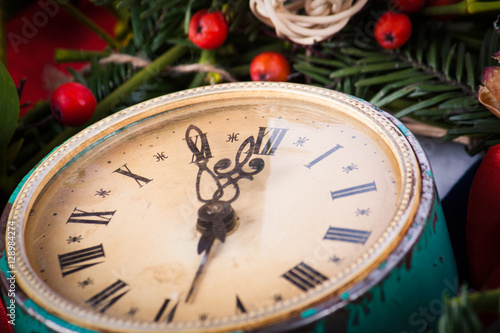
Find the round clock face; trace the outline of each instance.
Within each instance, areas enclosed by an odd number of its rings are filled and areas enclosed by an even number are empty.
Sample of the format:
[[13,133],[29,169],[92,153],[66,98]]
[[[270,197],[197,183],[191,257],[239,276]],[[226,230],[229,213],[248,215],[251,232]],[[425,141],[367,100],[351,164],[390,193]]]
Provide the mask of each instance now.
[[[12,218],[21,235],[18,240],[19,284],[29,297],[52,313],[80,326],[92,329],[124,331],[220,331],[254,329],[292,320],[297,314],[336,296],[365,278],[401,240],[417,207],[415,157],[396,126],[366,104],[341,94],[327,91],[311,92],[310,88],[274,85],[235,85],[230,89],[201,89],[157,99],[123,111],[94,125],[62,146],[39,166],[27,181],[14,205]],[[226,220],[209,217],[220,215],[223,206],[231,210]],[[203,212],[210,219],[205,230],[199,221]]]

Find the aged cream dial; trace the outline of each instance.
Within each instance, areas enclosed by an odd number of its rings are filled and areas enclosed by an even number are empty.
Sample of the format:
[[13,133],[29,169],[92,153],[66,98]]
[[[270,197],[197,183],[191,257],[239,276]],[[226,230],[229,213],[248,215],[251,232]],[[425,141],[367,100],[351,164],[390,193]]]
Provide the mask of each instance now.
[[[153,100],[125,110],[92,126],[63,145],[43,162],[27,181],[10,219],[18,229],[19,284],[35,302],[66,320],[88,329],[116,331],[190,331],[211,332],[259,329],[296,321],[304,312],[360,282],[394,249],[411,223],[418,204],[417,195],[420,191],[415,157],[395,125],[365,104],[345,95],[327,91],[311,93],[311,88],[295,87],[296,96],[278,88],[247,91],[243,83],[230,89],[201,89]],[[228,204],[234,213],[229,226],[198,250],[203,231],[198,222],[201,207],[214,202]],[[219,175],[230,170],[232,175],[225,177]]]

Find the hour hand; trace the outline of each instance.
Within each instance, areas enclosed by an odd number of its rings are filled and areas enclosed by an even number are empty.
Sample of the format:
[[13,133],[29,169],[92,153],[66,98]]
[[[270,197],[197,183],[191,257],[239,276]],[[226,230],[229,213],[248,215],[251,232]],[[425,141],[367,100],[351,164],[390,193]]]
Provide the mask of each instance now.
[[211,229],[206,229],[204,230],[198,243],[198,254],[202,253],[214,242],[215,238],[219,239],[223,244],[226,236],[226,228],[222,220],[217,219],[213,221]]
[[209,248],[213,243],[215,239],[215,238],[214,234],[210,231],[204,231],[198,243],[198,247],[197,250],[198,254],[201,254]]
[[195,274],[190,286],[185,302],[188,302],[193,293],[196,286],[205,266],[207,262],[209,254],[215,238],[212,236],[210,241],[208,242],[206,246],[208,246],[201,252],[206,251]]
[[216,238],[220,240],[223,244],[225,240],[227,232],[233,230],[236,226],[236,220],[234,211],[229,203],[222,201],[213,201],[202,206],[198,211],[197,229],[203,233],[198,243],[198,254],[205,252],[192,282],[187,296],[185,301],[188,302],[207,263],[208,257],[213,244]]

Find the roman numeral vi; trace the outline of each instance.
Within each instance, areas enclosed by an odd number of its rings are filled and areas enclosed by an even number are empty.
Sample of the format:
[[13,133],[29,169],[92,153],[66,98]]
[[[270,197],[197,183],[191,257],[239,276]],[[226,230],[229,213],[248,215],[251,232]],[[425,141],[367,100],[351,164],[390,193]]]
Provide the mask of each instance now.
[[[165,300],[159,310],[155,317],[154,321],[158,323],[165,312],[167,308],[169,303],[170,303],[170,299],[165,299]],[[176,311],[178,304],[177,302],[168,313],[166,319],[167,319],[167,323],[169,323],[172,321]]]
[[127,284],[120,280],[116,281],[89,299],[84,302],[101,313],[103,313],[110,307],[114,304],[127,293],[131,290],[126,288]]

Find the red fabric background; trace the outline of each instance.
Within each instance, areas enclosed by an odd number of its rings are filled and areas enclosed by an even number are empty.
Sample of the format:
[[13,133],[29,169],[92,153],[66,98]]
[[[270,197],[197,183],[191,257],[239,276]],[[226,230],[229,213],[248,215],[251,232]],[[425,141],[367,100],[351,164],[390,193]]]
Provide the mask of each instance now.
[[6,310],[4,305],[3,302],[0,301],[0,333],[12,333],[12,330],[10,324],[8,323],[9,319],[7,316]]
[[[55,48],[60,48],[94,50],[101,50],[106,47],[106,43],[92,31],[81,23],[52,0],[41,0],[34,2],[6,23],[7,45],[7,66],[10,74],[17,86],[23,77],[27,79],[21,99],[21,103],[29,101],[33,103],[40,99],[48,99],[52,90],[56,82],[46,75],[44,76],[47,66],[52,66],[57,69],[65,71],[68,64],[56,64],[53,59]],[[105,30],[112,35],[116,20],[105,8],[96,6],[86,0],[79,2],[78,8]],[[80,68],[83,64],[71,64],[75,68]],[[26,107],[20,111],[23,115],[26,111]]]

